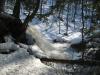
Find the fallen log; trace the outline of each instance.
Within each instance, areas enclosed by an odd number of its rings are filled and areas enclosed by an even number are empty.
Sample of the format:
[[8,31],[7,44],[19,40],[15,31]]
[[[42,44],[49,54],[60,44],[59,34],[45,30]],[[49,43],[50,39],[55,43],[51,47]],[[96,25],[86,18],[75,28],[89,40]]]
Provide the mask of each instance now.
[[68,64],[74,64],[81,65],[94,66],[100,66],[100,61],[92,60],[81,60],[83,59],[75,60],[70,60],[62,59],[58,59],[48,58],[50,59],[46,58],[42,58],[39,60],[49,62],[61,63]]

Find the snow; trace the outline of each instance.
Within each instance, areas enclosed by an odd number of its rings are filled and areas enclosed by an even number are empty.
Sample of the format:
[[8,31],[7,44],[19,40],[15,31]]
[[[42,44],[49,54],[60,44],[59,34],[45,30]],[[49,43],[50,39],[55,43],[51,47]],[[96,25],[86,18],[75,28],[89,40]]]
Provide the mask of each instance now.
[[27,50],[22,49],[20,50],[19,50],[12,54],[6,55],[4,55],[0,54],[0,75],[42,75],[40,74],[45,75],[56,75],[56,73],[53,69],[53,68],[50,67],[45,65],[42,63],[41,62],[41,61],[33,56],[31,56],[25,51]]
[[[44,65],[38,58],[40,58],[44,57],[48,58],[63,59],[73,59],[71,60],[79,59],[81,55],[81,54],[76,52],[74,49],[70,48],[71,43],[72,44],[76,44],[81,42],[82,38],[82,37],[80,30],[81,26],[82,28],[80,16],[76,16],[77,18],[75,19],[76,23],[76,29],[74,28],[74,24],[71,20],[69,15],[69,19],[68,26],[69,24],[68,32],[68,36],[63,35],[66,31],[66,25],[65,27],[66,21],[66,14],[68,14],[64,11],[62,16],[61,14],[61,16],[64,21],[60,21],[57,14],[51,15],[48,18],[47,16],[48,22],[45,23],[42,19],[41,21],[36,17],[29,23],[35,27],[39,33],[36,33],[36,35],[32,35],[36,38],[34,39],[42,38],[36,42],[36,44],[31,46],[31,48],[34,54],[34,56],[29,55],[26,49],[20,48],[19,47],[16,49],[19,49],[15,52],[11,54],[5,55],[0,54],[0,75],[56,75],[55,71],[51,67]],[[43,9],[44,7],[44,12],[42,13],[45,13],[49,11],[51,5],[50,0],[46,3],[48,4],[44,4]],[[21,15],[20,19],[23,21],[26,17],[27,14],[29,13],[25,11],[26,10],[21,10],[20,16]],[[64,40],[67,42],[65,43],[53,43],[51,42],[55,39],[60,40],[60,41]],[[10,14],[12,13],[11,9],[7,9],[6,12],[10,13]],[[60,22],[61,32],[61,34],[59,34],[59,23]],[[41,47],[44,47],[45,50],[47,50],[47,51],[43,51]],[[80,14],[81,13],[80,11],[76,14]],[[87,21],[88,26],[90,25],[89,21],[88,23]],[[40,37],[36,37],[39,35],[40,35]],[[38,46],[37,43],[40,43]],[[40,11],[39,9],[38,14]],[[12,43],[11,46],[9,47],[12,47]],[[41,43],[45,42],[44,43],[44,44]],[[15,48],[14,45],[13,48]],[[21,8],[23,9],[23,7]],[[71,13],[73,13],[72,11]],[[30,40],[29,42],[31,42]],[[35,57],[39,57],[37,58]],[[44,40],[45,39],[47,40]],[[48,46],[49,45],[51,46]]]
[[42,75],[40,74],[45,75],[57,75],[55,70],[53,70],[55,69],[42,63],[38,58],[34,57],[35,56],[41,57],[45,55],[49,57],[50,58],[63,59],[67,59],[71,57],[73,57],[73,59],[77,59],[75,58],[76,54],[75,56],[76,53],[75,52],[73,56],[70,55],[73,53],[69,54],[71,51],[67,49],[67,50],[68,51],[64,50],[66,46],[67,46],[69,45],[57,43],[52,45],[57,48],[58,48],[57,50],[47,51],[46,53],[41,50],[37,45],[34,45],[31,47],[34,54],[35,55],[29,55],[29,54],[26,49],[22,48],[17,48],[19,49],[15,52],[11,54],[5,55],[0,54],[0,75]]
[[[81,32],[74,32],[70,30],[69,33],[71,33],[67,36],[65,36],[62,34],[57,33],[58,29],[57,27],[53,27],[50,29],[47,30],[49,31],[45,31],[45,28],[48,27],[44,24],[42,23],[38,25],[34,25],[34,27],[36,27],[39,31],[43,33],[47,40],[48,39],[50,41],[55,39],[59,40],[63,40],[61,39],[71,42],[71,44],[76,44],[81,42],[82,38]],[[63,29],[61,33],[65,33],[63,31]],[[64,28],[65,27],[61,28],[64,29]],[[56,26],[55,24],[54,26]]]
[[75,32],[71,34],[67,37],[63,37],[64,39],[70,41],[71,44],[76,44],[81,42],[82,40],[81,36],[82,36],[80,32]]
[[19,49],[19,46],[18,45],[13,43],[14,42],[7,42],[5,43],[1,43],[0,46],[0,52],[4,52],[6,50],[8,53],[10,49],[15,50]]
[[[28,33],[32,33],[31,32],[33,33],[31,34],[34,39],[35,39],[36,43],[36,44],[38,47],[35,46],[31,48],[35,48],[33,50],[37,49],[36,50],[34,53],[37,53],[35,52],[39,53],[40,52],[36,52],[40,50],[44,52],[42,53],[46,53],[43,55],[45,55],[49,58],[62,59],[71,59],[73,58],[69,55],[73,55],[69,52],[67,52],[67,48],[70,48],[70,45],[72,44],[68,43],[58,43],[54,44],[51,42],[50,42],[46,39],[44,38],[46,38],[39,30],[38,32],[38,28],[37,30],[34,26],[29,25],[31,26],[28,28],[30,30],[26,32]],[[75,34],[77,35],[80,33]],[[40,54],[42,54],[41,51]],[[76,36],[75,38],[77,38]]]

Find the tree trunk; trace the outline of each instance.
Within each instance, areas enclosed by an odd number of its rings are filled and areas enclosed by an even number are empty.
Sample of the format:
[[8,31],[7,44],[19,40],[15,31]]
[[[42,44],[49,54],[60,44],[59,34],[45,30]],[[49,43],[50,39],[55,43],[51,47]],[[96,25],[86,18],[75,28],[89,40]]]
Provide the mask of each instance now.
[[0,0],[0,13],[3,12],[4,12],[4,8],[5,0]]
[[28,25],[29,21],[31,21],[33,19],[37,12],[39,8],[40,4],[40,0],[37,0],[35,8],[33,10],[32,14],[30,16],[30,12],[24,21],[24,24],[27,25]]
[[68,35],[68,27],[69,15],[69,3],[68,3],[67,7],[67,11],[66,22],[67,20],[66,25],[66,35]]
[[84,42],[84,11],[83,0],[82,1],[82,9],[81,7],[82,13],[81,12],[82,19],[82,42]]
[[13,16],[19,19],[20,17],[20,0],[16,0],[16,1],[13,12]]

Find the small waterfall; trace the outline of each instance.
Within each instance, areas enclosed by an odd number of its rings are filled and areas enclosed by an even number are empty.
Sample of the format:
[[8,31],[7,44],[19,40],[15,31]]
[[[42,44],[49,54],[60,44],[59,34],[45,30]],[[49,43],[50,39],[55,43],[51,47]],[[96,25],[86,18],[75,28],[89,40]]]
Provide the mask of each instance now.
[[40,49],[46,52],[47,51],[51,51],[56,49],[52,46],[52,44],[47,41],[42,34],[42,33],[39,32],[35,27],[31,26],[29,26],[26,32],[27,33],[31,35],[32,35],[32,36],[36,41],[37,46],[38,45]]
[[47,40],[45,38],[42,33],[37,30],[34,26],[30,25],[27,29],[26,33],[31,35],[33,39],[34,38],[36,42],[36,45],[46,54],[48,58],[61,59],[70,59],[71,57],[71,55],[67,52],[64,50],[60,48],[59,49],[55,47]]

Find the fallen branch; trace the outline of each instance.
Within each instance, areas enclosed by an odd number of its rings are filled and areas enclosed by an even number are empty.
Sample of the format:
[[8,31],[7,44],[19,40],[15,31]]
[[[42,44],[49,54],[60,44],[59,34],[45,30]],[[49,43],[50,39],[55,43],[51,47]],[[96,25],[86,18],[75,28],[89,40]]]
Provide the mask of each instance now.
[[50,58],[52,59],[44,58],[39,59],[42,61],[50,62],[61,63],[68,64],[66,63],[71,64],[76,64],[81,65],[94,66],[98,66],[96,65],[100,66],[100,61],[90,60],[66,60],[58,59],[54,59]]

